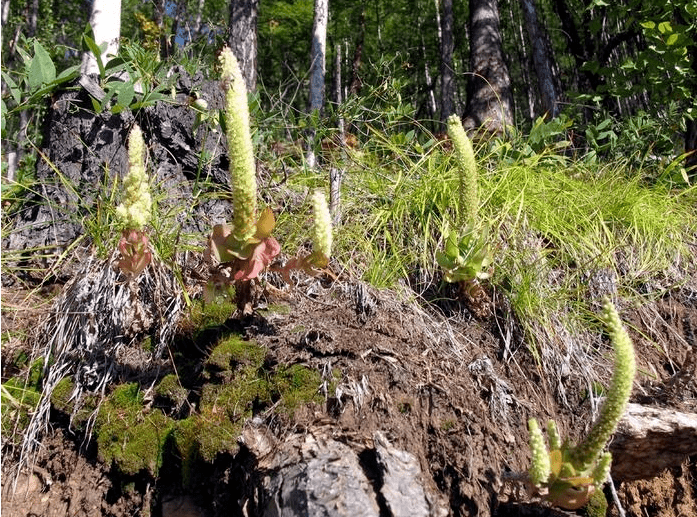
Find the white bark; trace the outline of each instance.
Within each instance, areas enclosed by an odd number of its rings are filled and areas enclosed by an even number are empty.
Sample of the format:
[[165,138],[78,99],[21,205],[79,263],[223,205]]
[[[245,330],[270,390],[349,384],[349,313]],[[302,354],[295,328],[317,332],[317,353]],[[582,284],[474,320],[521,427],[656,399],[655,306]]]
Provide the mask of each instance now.
[[326,62],[326,38],[328,15],[328,0],[315,0],[313,32],[311,52],[310,87],[310,111],[322,109],[324,98]]
[[[323,106],[325,89],[326,53],[326,38],[328,15],[328,0],[315,0],[314,9],[314,17],[311,53],[309,104],[310,112],[321,111]],[[314,168],[316,164],[316,158],[313,149],[315,133],[314,128],[311,128],[309,138],[309,147],[306,157],[307,167]]]
[[[121,0],[93,0],[90,22],[93,31],[95,43],[101,48],[106,42],[106,47],[101,54],[101,60],[105,65],[108,60],[117,55],[119,46],[121,14]],[[96,58],[91,52],[86,52],[83,56],[81,71],[83,75],[99,75],[99,70]]]

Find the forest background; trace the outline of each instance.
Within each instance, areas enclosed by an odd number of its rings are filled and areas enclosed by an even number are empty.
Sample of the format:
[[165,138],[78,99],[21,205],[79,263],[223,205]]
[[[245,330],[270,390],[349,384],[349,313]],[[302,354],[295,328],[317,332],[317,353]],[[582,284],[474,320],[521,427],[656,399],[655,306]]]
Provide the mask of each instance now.
[[[324,81],[323,126],[336,129],[341,118],[356,126],[380,115],[407,116],[435,133],[442,132],[447,115],[458,113],[470,129],[486,123],[492,131],[531,134],[528,144],[540,148],[554,142],[559,151],[587,160],[624,158],[629,167],[671,169],[677,182],[689,181],[689,171],[696,159],[687,155],[697,147],[696,101],[697,97],[697,2],[693,0],[635,0],[618,2],[562,0],[469,0],[374,0],[363,2],[333,0],[328,7],[326,46],[320,47],[327,71]],[[192,70],[212,77],[217,52],[225,43],[238,50],[257,109],[280,115],[279,136],[294,139],[317,121],[309,107],[313,19],[323,0],[272,1],[178,0],[123,0],[121,8],[121,43],[138,42]],[[3,117],[3,149],[13,160],[3,160],[3,175],[13,180],[17,167],[30,170],[35,159],[30,145],[40,145],[42,105],[29,98],[12,98],[8,84],[25,65],[23,57],[33,53],[33,37],[46,49],[59,72],[79,63],[84,46],[82,37],[89,29],[91,2],[46,0],[2,1]]]

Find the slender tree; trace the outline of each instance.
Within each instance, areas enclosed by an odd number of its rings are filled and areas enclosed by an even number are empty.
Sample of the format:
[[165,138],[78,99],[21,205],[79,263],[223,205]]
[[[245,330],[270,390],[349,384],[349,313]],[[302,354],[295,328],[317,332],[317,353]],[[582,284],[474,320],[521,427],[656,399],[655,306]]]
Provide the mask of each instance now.
[[442,0],[442,16],[440,16],[441,28],[440,26],[441,40],[441,60],[440,64],[441,72],[441,121],[445,122],[449,116],[453,113],[454,109],[453,103],[455,87],[455,82],[452,57],[454,48],[453,25],[454,25],[453,8],[452,0]]
[[525,25],[532,48],[532,55],[534,67],[537,77],[543,113],[552,118],[556,117],[558,113],[557,98],[557,93],[554,82],[551,61],[547,51],[546,38],[543,30],[538,22],[537,10],[534,0],[520,0],[525,21]]
[[[326,37],[328,17],[328,0],[315,0],[314,7],[314,16],[311,54],[309,102],[309,111],[320,113],[323,107],[325,90],[326,52]],[[314,167],[316,161],[313,149],[313,142],[315,135],[314,127],[310,132],[310,143],[306,159],[309,167]]]
[[[90,22],[96,44],[101,47],[106,44],[106,46],[101,53],[101,61],[106,62],[110,56],[114,56],[118,54],[121,20],[121,0],[94,0],[92,6]],[[81,70],[82,75],[99,75],[99,70],[96,58],[90,51],[83,55]]]
[[243,75],[248,92],[255,91],[257,79],[257,24],[259,0],[231,0],[230,5],[229,35],[228,39],[230,47],[238,61]]
[[482,129],[488,132],[499,133],[505,131],[505,127],[513,124],[513,104],[509,72],[504,57],[500,29],[498,4],[497,0],[470,0],[470,66],[472,75],[468,85],[468,97],[463,124],[467,129]]

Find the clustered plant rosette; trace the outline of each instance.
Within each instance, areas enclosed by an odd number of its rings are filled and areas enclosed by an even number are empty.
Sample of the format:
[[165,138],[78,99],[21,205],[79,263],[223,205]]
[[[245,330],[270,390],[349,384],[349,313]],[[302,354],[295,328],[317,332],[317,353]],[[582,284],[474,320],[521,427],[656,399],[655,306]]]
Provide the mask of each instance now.
[[145,147],[142,132],[138,125],[134,125],[129,135],[128,144],[129,171],[124,180],[125,197],[123,203],[116,207],[116,213],[123,226],[122,235],[118,245],[121,256],[117,266],[125,273],[135,279],[148,265],[153,258],[149,247],[149,240],[144,228],[150,220],[152,211],[152,201],[144,159]]
[[448,132],[454,147],[459,174],[459,224],[461,230],[449,230],[446,235],[444,251],[436,253],[436,260],[444,272],[444,281],[451,283],[459,283],[461,292],[472,301],[482,302],[487,297],[478,281],[490,278],[493,256],[489,242],[489,234],[487,228],[478,218],[478,207],[479,201],[477,179],[477,166],[472,145],[457,115],[452,115],[447,120]]
[[270,264],[280,251],[280,245],[271,234],[275,225],[275,218],[271,209],[267,207],[257,220],[257,185],[245,84],[237,59],[229,48],[224,48],[220,55],[222,85],[225,90],[225,121],[229,155],[232,190],[233,218],[231,225],[221,224],[214,226],[204,254],[208,260],[230,270],[230,277],[226,279],[218,275],[208,285],[203,294],[210,300],[221,283],[235,283],[238,308],[246,312],[251,301],[249,283],[258,277],[259,273]]
[[624,328],[614,305],[606,298],[603,302],[603,310],[601,318],[607,329],[615,351],[615,360],[613,373],[606,399],[602,408],[600,416],[585,439],[576,446],[561,441],[555,421],[550,420],[547,424],[548,447],[545,441],[537,421],[532,417],[528,422],[532,460],[528,474],[529,480],[539,494],[554,505],[567,509],[577,509],[586,505],[596,489],[600,488],[607,478],[611,465],[611,454],[603,451],[623,414],[630,396],[636,370],[634,350],[631,340]]

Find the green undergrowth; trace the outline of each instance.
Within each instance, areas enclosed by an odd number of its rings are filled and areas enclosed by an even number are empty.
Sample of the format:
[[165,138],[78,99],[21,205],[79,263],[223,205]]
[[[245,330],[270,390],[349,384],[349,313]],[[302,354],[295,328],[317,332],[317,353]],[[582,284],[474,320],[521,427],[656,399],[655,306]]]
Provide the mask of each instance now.
[[[18,443],[22,433],[28,426],[32,413],[36,408],[41,398],[41,384],[43,365],[43,359],[39,358],[33,362],[25,369],[25,373],[11,378],[2,384],[0,395],[2,436],[13,443]],[[26,362],[26,357],[17,357],[16,361],[22,363]]]
[[[501,160],[497,148],[501,142],[484,142],[477,147],[480,200],[479,217],[488,227],[494,255],[493,277],[486,283],[507,295],[535,353],[539,345],[552,342],[561,327],[572,332],[589,329],[589,302],[611,292],[638,304],[662,295],[666,290],[680,286],[697,268],[697,259],[686,243],[693,242],[697,233],[697,186],[670,189],[666,184],[648,182],[645,175],[628,167],[626,162],[584,163],[543,149],[520,160]],[[391,287],[406,281],[419,295],[442,297],[440,269],[435,261],[436,253],[443,248],[447,225],[458,220],[459,179],[454,157],[446,144],[436,141],[428,132],[395,134],[396,128],[384,128],[365,134],[358,153],[349,150],[342,189],[342,223],[336,230],[334,254],[339,264],[377,287]],[[302,171],[289,179],[288,188],[309,191],[327,178]],[[289,243],[302,244],[303,229],[279,217],[278,231]]]

